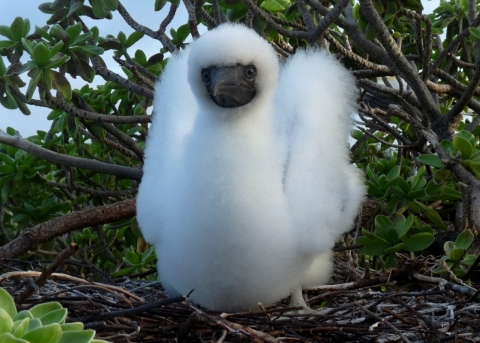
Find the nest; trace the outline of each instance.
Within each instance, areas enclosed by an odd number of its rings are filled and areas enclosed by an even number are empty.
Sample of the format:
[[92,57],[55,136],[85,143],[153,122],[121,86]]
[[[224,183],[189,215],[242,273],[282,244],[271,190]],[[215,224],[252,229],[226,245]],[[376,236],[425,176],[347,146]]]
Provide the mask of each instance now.
[[399,268],[381,273],[366,269],[349,267],[344,263],[337,261],[333,283],[308,292],[309,304],[318,314],[307,315],[295,313],[298,308],[288,307],[288,299],[281,303],[267,307],[260,306],[256,311],[237,313],[223,313],[205,310],[188,302],[188,297],[169,298],[162,291],[160,283],[135,278],[124,278],[105,283],[92,282],[66,273],[51,273],[42,288],[29,291],[35,279],[41,279],[41,273],[32,271],[13,271],[0,275],[0,285],[18,299],[28,297],[17,307],[27,309],[36,304],[51,301],[58,301],[69,310],[68,321],[82,321],[86,328],[96,329],[98,338],[114,342],[344,342],[480,342],[480,296],[474,287],[452,283],[440,278],[426,276],[417,272],[426,265],[416,260],[407,262]]

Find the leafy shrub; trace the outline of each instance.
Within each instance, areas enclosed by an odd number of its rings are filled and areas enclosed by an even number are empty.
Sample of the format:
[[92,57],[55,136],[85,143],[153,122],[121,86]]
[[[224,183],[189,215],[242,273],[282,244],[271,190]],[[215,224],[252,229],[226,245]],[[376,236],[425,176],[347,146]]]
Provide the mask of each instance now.
[[67,315],[67,309],[63,308],[61,304],[57,302],[51,302],[39,304],[33,307],[29,310],[17,311],[14,301],[8,292],[0,287],[0,342],[5,343],[107,343],[106,341],[94,339],[95,331],[90,329],[84,330],[83,323],[79,322],[69,323],[65,323]]

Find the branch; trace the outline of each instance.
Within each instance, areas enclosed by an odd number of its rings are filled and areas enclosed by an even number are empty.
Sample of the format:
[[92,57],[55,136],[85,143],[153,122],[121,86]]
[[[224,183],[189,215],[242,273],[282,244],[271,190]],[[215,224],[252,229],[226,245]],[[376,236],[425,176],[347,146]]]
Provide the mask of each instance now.
[[[335,22],[335,23],[346,31],[354,45],[367,54],[371,55],[375,59],[383,64],[387,64],[388,56],[384,49],[377,45],[371,41],[367,40],[364,35],[357,22],[352,18],[352,21],[348,21],[341,17],[338,17]],[[307,0],[307,3],[316,11],[324,16],[326,16],[331,12],[319,2],[314,0]]]
[[334,21],[337,20],[347,6],[350,1],[348,0],[339,0],[335,5],[333,9],[327,14],[324,17],[320,22],[312,33],[312,41],[317,41],[318,38],[321,37]]
[[109,191],[99,190],[75,184],[71,185],[66,184],[57,182],[46,181],[47,186],[56,187],[63,190],[73,190],[78,191],[96,196],[103,197],[113,197],[130,196],[137,192],[137,188],[130,188],[122,190],[113,191]]
[[385,48],[390,58],[401,75],[410,85],[415,92],[425,112],[431,123],[434,123],[441,115],[433,99],[426,86],[414,71],[393,38],[384,23],[382,19],[376,11],[371,0],[360,0],[361,9],[367,20],[375,31],[379,40]]
[[[119,0],[117,10],[122,17],[129,26],[136,31],[140,32],[154,39],[159,40],[162,44],[168,51],[172,53],[178,50],[169,38],[164,34],[165,30],[162,30],[163,24],[158,31],[154,31],[147,27],[140,24],[133,19]],[[175,14],[176,8],[170,8],[170,11],[164,21],[166,21],[165,29],[168,24],[171,20]],[[173,16],[170,14],[173,10]]]
[[48,265],[42,272],[38,278],[36,282],[36,287],[32,287],[27,287],[21,295],[14,300],[17,302],[22,303],[27,299],[34,293],[37,286],[39,288],[44,286],[51,274],[59,267],[68,259],[75,254],[78,250],[78,244],[72,243],[59,254],[56,257],[53,262]]
[[194,39],[196,39],[200,37],[197,26],[198,24],[194,6],[190,0],[183,0],[184,3],[188,13],[188,23],[190,31],[191,34]]
[[115,73],[104,67],[96,56],[91,57],[93,65],[96,74],[101,76],[105,80],[114,82],[137,94],[153,100],[154,96],[153,91],[149,90],[134,83],[116,73]]
[[40,244],[49,241],[54,238],[70,232],[92,226],[106,224],[112,222],[130,218],[136,215],[136,199],[129,199],[124,201],[104,206],[91,208],[61,216],[27,229],[18,237],[10,242],[0,247],[0,259],[7,259],[16,258],[30,250],[35,248]]
[[374,71],[378,71],[387,74],[393,75],[393,72],[388,66],[376,64],[372,62],[367,60],[344,47],[329,33],[324,36],[330,43],[334,45],[337,50],[343,55],[350,59],[353,62],[360,66]]
[[95,121],[100,122],[118,124],[130,124],[147,123],[151,123],[151,119],[149,115],[135,116],[122,116],[101,114],[96,112],[91,112],[76,108],[63,100],[52,96],[49,100],[49,104],[52,108],[59,109],[65,112],[76,116],[77,117],[81,118]]
[[53,163],[57,163],[62,165],[90,170],[95,172],[118,176],[138,180],[140,180],[142,176],[142,170],[134,168],[112,164],[76,157],[60,154],[46,149],[36,145],[18,135],[14,136],[10,136],[2,130],[0,130],[0,142],[23,150],[35,156]]
[[480,189],[480,181],[466,169],[463,166],[459,160],[453,159],[449,156],[447,152],[439,142],[437,138],[434,133],[429,130],[421,129],[422,134],[424,135],[427,140],[434,147],[435,151],[447,168],[453,171],[458,178],[469,186],[473,186]]

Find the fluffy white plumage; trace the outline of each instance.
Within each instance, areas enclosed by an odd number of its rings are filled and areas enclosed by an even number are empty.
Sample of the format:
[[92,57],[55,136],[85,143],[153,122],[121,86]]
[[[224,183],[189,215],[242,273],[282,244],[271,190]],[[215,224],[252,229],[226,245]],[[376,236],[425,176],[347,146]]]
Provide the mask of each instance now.
[[[145,239],[156,246],[160,279],[168,294],[187,294],[193,289],[191,300],[210,309],[233,311],[257,308],[257,303],[272,304],[294,292],[326,282],[331,274],[331,248],[340,234],[350,229],[364,194],[363,180],[360,172],[348,162],[347,140],[353,106],[354,88],[352,77],[334,59],[319,50],[301,51],[287,61],[281,71],[273,48],[254,31],[240,25],[224,24],[200,37],[187,49],[171,58],[155,91],[155,112],[145,151],[144,175],[138,194],[137,217]],[[201,69],[213,66],[228,66],[238,64],[256,66],[256,94],[252,101],[241,107],[223,108],[213,102],[202,80]]]

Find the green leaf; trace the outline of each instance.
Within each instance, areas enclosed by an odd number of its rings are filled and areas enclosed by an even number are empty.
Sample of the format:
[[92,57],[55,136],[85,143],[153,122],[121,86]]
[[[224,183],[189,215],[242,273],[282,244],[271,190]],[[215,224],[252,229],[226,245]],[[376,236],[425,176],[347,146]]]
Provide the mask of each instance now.
[[58,310],[63,308],[61,304],[57,302],[47,302],[49,303],[44,303],[36,305],[29,310],[29,311],[33,318],[40,318],[52,311]]
[[187,24],[183,24],[185,25],[180,26],[177,31],[176,41],[179,42],[184,42],[190,33],[189,25]]
[[421,163],[432,166],[436,168],[444,168],[445,166],[442,162],[440,158],[436,155],[432,154],[423,154],[418,157],[418,159]]
[[394,227],[394,226],[391,220],[387,217],[383,215],[377,215],[375,218],[375,230],[381,232],[386,232],[386,230],[387,230]]
[[62,332],[61,328],[59,324],[50,324],[50,325],[37,328],[30,331],[25,334],[22,338],[32,343],[58,343],[62,336]]
[[29,324],[30,318],[25,318],[21,320],[14,321],[14,326],[12,331],[14,336],[18,338],[23,336],[25,333],[27,329]]
[[107,15],[107,9],[105,6],[103,1],[101,0],[91,0],[91,3],[94,15],[99,18],[105,18]]
[[159,11],[164,7],[167,2],[167,0],[155,0],[154,11]]
[[139,264],[139,260],[138,255],[134,252],[130,250],[126,252],[124,259],[129,263],[133,265],[135,265]]
[[30,23],[28,19],[24,19],[20,17],[16,17],[10,27],[11,34],[15,41],[16,41],[20,42],[23,37],[26,37],[27,34],[30,29]]
[[395,253],[403,249],[404,249],[405,244],[404,243],[400,243],[394,246],[384,250],[385,255],[386,254]]
[[480,162],[477,162],[469,159],[463,161],[463,164],[468,167],[469,170],[474,174],[476,178],[480,178]]
[[411,227],[413,223],[414,219],[414,215],[412,214],[410,214],[407,219],[399,222],[395,224],[395,228],[397,232],[397,234],[400,239],[404,237],[407,234]]
[[[5,289],[1,288],[0,289],[0,308],[4,310],[11,318],[15,317],[17,313],[16,307],[12,297],[11,296]],[[2,332],[1,329],[0,332]]]
[[12,218],[14,222],[18,222],[17,223],[27,220],[31,219],[30,218],[30,215],[26,214],[18,214],[16,215]]
[[15,41],[15,40],[11,32],[10,27],[4,25],[0,25],[0,35],[7,37],[10,41]]
[[72,96],[72,91],[70,83],[64,75],[58,72],[51,70],[50,73],[52,75],[53,81],[53,88],[59,91],[65,99],[69,100]]
[[27,341],[16,337],[10,333],[3,333],[5,334],[0,334],[0,342],[5,343],[30,343]]
[[425,194],[428,196],[434,196],[439,195],[442,193],[445,186],[446,185],[442,182],[436,183],[438,182],[434,179],[431,179],[427,184],[426,188],[425,189]]
[[468,131],[465,130],[461,130],[461,131],[457,133],[457,136],[465,138],[474,148],[475,145],[475,138],[473,134]]
[[408,182],[410,185],[410,189],[413,191],[422,189],[425,185],[426,181],[424,177],[426,172],[426,168],[427,167],[424,166],[420,167],[415,175],[408,178]]
[[[50,51],[52,58],[58,59],[66,55],[62,54],[59,54],[64,45],[64,41],[60,41],[54,45]],[[49,61],[51,65],[51,63],[53,62]],[[47,68],[49,67],[48,65]],[[67,55],[66,57],[68,57]]]
[[270,1],[265,1],[259,6],[261,7],[268,11],[272,13],[280,12],[286,9],[280,4],[277,2],[273,0],[268,0]]
[[475,262],[477,258],[477,256],[476,255],[468,254],[461,260],[463,261],[459,262],[463,265],[470,266],[472,266]]
[[[72,15],[75,13],[80,9],[82,8],[84,4],[84,0],[72,0],[70,3],[69,12],[68,10],[67,17],[73,16]],[[67,30],[68,32],[68,29]]]
[[64,324],[67,314],[67,309],[63,308],[52,311],[49,312],[40,318],[41,321],[43,325],[44,326],[55,323],[60,324]]
[[458,235],[455,241],[455,246],[466,250],[469,249],[474,240],[474,236],[472,232],[468,230],[465,230]]
[[37,26],[35,26],[35,32],[43,38],[50,42],[50,43],[55,44],[55,41],[52,36],[48,34],[48,33],[44,28]]
[[462,159],[466,160],[470,158],[473,154],[474,153],[474,149],[471,143],[465,138],[458,135],[454,137],[453,142],[453,146],[461,153],[462,157]]
[[15,160],[9,156],[3,153],[0,153],[0,160],[1,160],[6,164],[13,167],[15,164]]
[[104,0],[104,2],[106,6],[109,10],[114,11],[117,9],[118,4],[118,0]]
[[450,252],[449,257],[451,261],[455,262],[459,262],[465,254],[465,249],[457,248],[456,248],[451,251]]
[[391,245],[386,242],[382,244],[377,241],[364,236],[361,236],[357,238],[357,244],[361,244],[365,247],[362,248],[362,253],[366,255],[374,256],[378,256],[382,255],[385,249],[389,249]]
[[88,329],[90,330],[74,331],[68,331],[64,332],[59,342],[60,343],[90,343],[92,339],[93,339],[95,335],[95,331]]
[[70,56],[59,53],[52,58],[50,60],[46,66],[44,67],[47,69],[52,69],[57,68],[66,63],[70,58]]
[[132,46],[142,38],[144,37],[144,34],[140,32],[136,31],[133,32],[133,33],[129,35],[128,39],[126,39],[125,47],[128,48]]
[[141,50],[136,50],[135,55],[135,61],[140,65],[144,67],[146,67],[147,61],[145,53]]
[[85,325],[81,322],[74,322],[72,323],[66,323],[61,325],[62,330],[65,334],[66,331],[79,331],[83,330],[84,326]]
[[469,27],[469,31],[470,35],[474,41],[479,42],[480,42],[480,29],[475,27]]
[[11,174],[15,173],[15,169],[14,167],[10,165],[9,165],[4,164],[0,165],[0,174]]
[[447,229],[446,225],[445,224],[438,213],[424,204],[414,199],[413,203],[417,205],[420,209],[421,213],[425,215],[430,221],[436,225],[441,229],[446,231]]
[[11,332],[13,328],[13,322],[12,318],[7,311],[2,308],[0,308],[0,333],[2,333]]
[[403,243],[405,244],[403,248],[408,251],[413,252],[420,251],[425,249],[431,245],[434,242],[435,238],[432,234],[424,232],[413,235]]
[[32,59],[36,62],[38,66],[42,67],[46,65],[50,59],[51,57],[50,49],[47,47],[45,43],[41,42],[36,44],[33,48],[32,55]]
[[398,177],[399,177],[400,173],[400,167],[397,165],[395,165],[395,167],[391,169],[387,176],[386,177],[388,181],[390,181]]
[[93,56],[100,55],[104,53],[104,49],[100,47],[96,46],[84,45],[86,46],[76,46],[71,48],[71,51],[83,53],[87,54],[89,56]]

